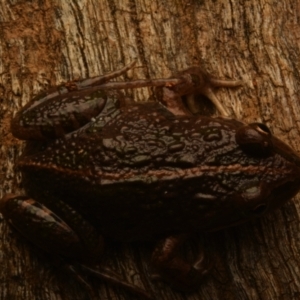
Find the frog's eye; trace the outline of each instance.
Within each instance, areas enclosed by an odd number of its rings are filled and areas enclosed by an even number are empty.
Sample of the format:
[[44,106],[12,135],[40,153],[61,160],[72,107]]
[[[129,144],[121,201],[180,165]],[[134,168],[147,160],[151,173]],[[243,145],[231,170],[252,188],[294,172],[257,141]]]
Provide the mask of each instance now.
[[236,135],[236,142],[242,147],[244,151],[250,154],[257,156],[266,156],[270,154],[272,149],[272,135],[269,129],[266,125],[259,123],[252,123],[242,127],[237,130]]

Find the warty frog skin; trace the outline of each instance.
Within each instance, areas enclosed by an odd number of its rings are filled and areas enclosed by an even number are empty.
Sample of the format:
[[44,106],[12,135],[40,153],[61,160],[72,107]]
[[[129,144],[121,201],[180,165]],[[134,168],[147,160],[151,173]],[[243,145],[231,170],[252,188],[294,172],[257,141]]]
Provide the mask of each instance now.
[[[278,207],[297,194],[300,188],[300,157],[287,145],[272,135],[267,126],[259,123],[246,124],[226,117],[227,111],[215,97],[213,89],[217,87],[232,88],[241,85],[240,81],[220,80],[209,75],[196,66],[182,71],[171,78],[125,82],[111,82],[110,80],[124,73],[134,65],[132,64],[122,69],[99,77],[66,83],[36,97],[16,114],[11,126],[12,133],[17,138],[26,140],[26,147],[16,166],[22,173],[26,196],[5,195],[0,202],[0,209],[5,218],[20,232],[39,247],[70,262],[76,262],[84,266],[92,266],[100,261],[104,237],[119,241],[153,240],[158,242],[150,261],[153,267],[162,278],[178,289],[187,290],[198,288],[202,278],[209,271],[209,265],[204,258],[191,265],[183,260],[178,253],[181,246],[189,237],[202,232],[214,231],[248,221]],[[125,97],[121,90],[146,86],[157,87],[160,102],[137,103]],[[222,116],[214,118],[195,114],[195,96],[202,93],[214,102]],[[107,277],[101,267],[97,272],[104,278],[146,298],[150,297],[140,289],[125,282],[112,272]]]

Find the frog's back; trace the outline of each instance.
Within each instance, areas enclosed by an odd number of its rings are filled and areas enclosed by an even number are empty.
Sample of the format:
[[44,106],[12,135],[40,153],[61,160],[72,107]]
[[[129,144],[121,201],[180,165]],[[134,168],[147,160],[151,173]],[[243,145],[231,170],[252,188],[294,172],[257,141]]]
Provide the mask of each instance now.
[[[188,117],[176,118],[157,104],[127,106],[116,118],[111,120],[103,127],[97,129],[97,124],[90,131],[70,140],[59,140],[52,144],[44,151],[27,158],[19,164],[25,173],[25,183],[30,195],[36,198],[51,198],[55,195],[73,206],[96,225],[106,234],[118,239],[144,239],[175,233],[215,229],[228,226],[235,222],[240,222],[247,218],[244,214],[258,205],[265,202],[264,198],[274,197],[273,192],[280,194],[278,189],[291,171],[286,165],[285,159],[276,154],[264,158],[247,155],[236,142],[236,132],[243,124],[237,121],[218,118],[198,117]],[[280,170],[274,177],[274,169]],[[267,190],[272,183],[272,190]]]

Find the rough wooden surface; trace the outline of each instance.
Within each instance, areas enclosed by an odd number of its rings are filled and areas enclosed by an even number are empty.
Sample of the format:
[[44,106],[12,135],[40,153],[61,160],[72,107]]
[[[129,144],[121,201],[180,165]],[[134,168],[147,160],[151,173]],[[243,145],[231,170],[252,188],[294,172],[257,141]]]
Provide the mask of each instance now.
[[[243,88],[232,90],[221,89],[216,94],[236,118],[249,122],[257,121],[266,123],[274,133],[300,152],[299,125],[300,108],[298,96],[299,92],[300,46],[300,3],[293,0],[250,0],[246,1],[208,0],[69,0],[22,1],[0,0],[0,27],[1,155],[1,182],[2,194],[13,191],[20,192],[20,178],[13,168],[14,163],[21,150],[22,143],[13,138],[9,133],[9,121],[13,114],[41,89],[72,79],[94,76],[119,68],[135,59],[138,66],[122,79],[168,77],[173,72],[195,64],[201,65],[214,75],[229,78],[243,79],[246,83]],[[300,299],[300,273],[299,196],[281,209],[257,221],[211,235],[204,236],[199,242],[215,262],[212,273],[196,292],[188,295],[176,292],[164,284],[149,282],[149,271],[147,265],[152,245],[108,245],[104,258],[106,263],[130,281],[150,291],[158,299],[229,299]],[[46,300],[51,299],[83,299],[88,298],[78,284],[53,266],[47,257],[40,257],[2,221],[0,225],[0,299]],[[99,295],[99,299],[132,299],[131,295],[93,280],[93,285]],[[152,94],[152,89],[140,89],[127,92],[138,101],[146,101]]]

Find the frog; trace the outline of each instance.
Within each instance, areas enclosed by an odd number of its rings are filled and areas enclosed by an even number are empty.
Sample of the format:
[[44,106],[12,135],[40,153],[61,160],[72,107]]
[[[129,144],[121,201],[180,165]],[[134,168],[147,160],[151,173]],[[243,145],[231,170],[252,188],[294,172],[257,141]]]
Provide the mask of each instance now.
[[[180,248],[192,237],[198,234],[220,230],[252,220],[278,208],[297,194],[300,188],[300,157],[293,149],[272,134],[265,124],[255,122],[248,124],[232,118],[215,94],[215,88],[234,88],[242,85],[243,81],[222,79],[211,75],[198,66],[193,66],[178,72],[169,78],[111,81],[134,67],[134,62],[119,70],[91,78],[72,81],[55,87],[35,97],[16,114],[11,123],[11,132],[16,138],[27,141],[24,151],[17,163],[17,169],[21,171],[25,195],[6,194],[0,201],[0,212],[9,223],[31,242],[40,248],[69,262],[79,263],[81,267],[144,298],[151,299],[149,295],[139,288],[126,282],[116,274],[106,269],[96,271],[89,266],[100,263],[105,238],[120,242],[153,241],[157,243],[150,260],[157,277],[165,281],[178,290],[187,291],[197,289],[211,268],[211,263],[202,254],[191,264],[180,256]],[[158,101],[137,103],[124,94],[123,89],[135,89],[141,87],[154,88]],[[203,95],[212,101],[220,113],[217,117],[205,116],[197,111],[197,95]]]

